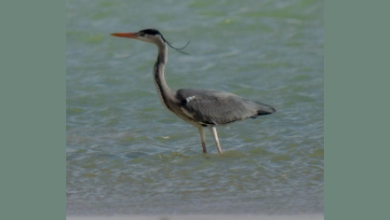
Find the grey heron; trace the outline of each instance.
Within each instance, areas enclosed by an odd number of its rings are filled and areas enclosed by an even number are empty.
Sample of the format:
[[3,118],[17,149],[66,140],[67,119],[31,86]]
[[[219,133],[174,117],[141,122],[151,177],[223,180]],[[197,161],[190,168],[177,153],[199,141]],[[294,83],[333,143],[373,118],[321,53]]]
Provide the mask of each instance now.
[[205,128],[208,127],[214,139],[219,152],[222,153],[222,151],[218,137],[216,127],[218,125],[223,125],[248,118],[255,118],[258,116],[271,114],[277,111],[272,106],[259,102],[251,101],[230,93],[221,91],[206,89],[180,89],[175,92],[170,89],[166,82],[164,75],[168,57],[168,46],[180,52],[184,53],[179,49],[172,46],[157,29],[146,29],[138,32],[120,33],[113,33],[112,36],[129,38],[151,43],[156,45],[158,49],[158,53],[156,62],[154,66],[154,81],[161,103],[169,110],[185,121],[198,128],[204,153],[207,153],[205,141]]

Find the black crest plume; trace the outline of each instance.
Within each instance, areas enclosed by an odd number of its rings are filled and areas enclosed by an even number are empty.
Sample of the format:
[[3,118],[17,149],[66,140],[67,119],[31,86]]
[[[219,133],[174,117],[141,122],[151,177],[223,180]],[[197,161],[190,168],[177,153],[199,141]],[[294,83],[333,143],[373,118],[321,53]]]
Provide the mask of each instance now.
[[165,42],[173,49],[179,52],[184,54],[189,55],[189,54],[183,51],[182,50],[186,48],[189,45],[190,41],[188,41],[188,43],[183,47],[179,48],[175,48],[171,43],[167,41],[159,31],[155,29],[146,29],[139,32],[142,32],[149,35],[157,35],[159,34],[164,41]]

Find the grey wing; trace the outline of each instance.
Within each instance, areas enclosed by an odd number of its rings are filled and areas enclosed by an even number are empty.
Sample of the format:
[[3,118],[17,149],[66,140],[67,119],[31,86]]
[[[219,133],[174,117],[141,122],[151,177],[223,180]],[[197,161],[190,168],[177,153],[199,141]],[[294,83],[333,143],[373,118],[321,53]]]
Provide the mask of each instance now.
[[176,97],[180,103],[181,109],[185,111],[185,113],[199,123],[206,125],[210,125],[225,124],[239,120],[242,120],[248,118],[254,118],[261,115],[271,114],[275,112],[274,108],[268,105],[258,102],[251,101],[227,92],[212,90],[184,89],[177,90]]

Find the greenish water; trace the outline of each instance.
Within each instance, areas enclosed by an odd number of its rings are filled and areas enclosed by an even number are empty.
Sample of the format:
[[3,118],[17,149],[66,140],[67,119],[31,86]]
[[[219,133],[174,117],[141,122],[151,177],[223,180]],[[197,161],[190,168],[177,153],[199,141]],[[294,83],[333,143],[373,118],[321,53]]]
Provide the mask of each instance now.
[[[197,0],[183,1],[164,0],[160,1],[140,1],[66,0],[67,30],[66,34],[67,102],[66,192],[67,214],[150,214],[173,213],[180,214],[253,213],[273,214],[300,213],[323,213],[324,172],[323,112],[323,33],[323,1],[303,0],[201,1]],[[137,31],[145,28],[158,28],[167,40],[179,47],[191,41],[185,51],[192,55],[188,56],[170,50],[166,76],[169,86],[174,89],[185,88],[211,88],[231,92],[249,99],[256,100],[272,105],[279,111],[275,114],[235,123],[218,129],[224,155],[219,155],[210,134],[206,132],[209,154],[203,155],[197,129],[186,123],[164,108],[159,101],[153,82],[152,71],[157,51],[154,45],[138,41],[111,37],[109,33]]]

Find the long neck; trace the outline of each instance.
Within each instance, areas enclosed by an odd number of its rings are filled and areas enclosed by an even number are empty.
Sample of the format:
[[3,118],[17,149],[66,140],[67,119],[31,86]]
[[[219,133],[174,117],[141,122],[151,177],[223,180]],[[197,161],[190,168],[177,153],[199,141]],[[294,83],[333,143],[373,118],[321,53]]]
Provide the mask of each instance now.
[[157,60],[154,66],[154,79],[157,90],[158,91],[160,100],[164,106],[171,110],[170,104],[174,102],[175,98],[172,91],[167,84],[164,76],[165,66],[167,62],[168,56],[167,57],[168,50],[167,46],[165,42],[162,41],[157,43],[156,44],[158,48],[158,55]]

